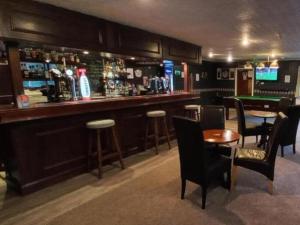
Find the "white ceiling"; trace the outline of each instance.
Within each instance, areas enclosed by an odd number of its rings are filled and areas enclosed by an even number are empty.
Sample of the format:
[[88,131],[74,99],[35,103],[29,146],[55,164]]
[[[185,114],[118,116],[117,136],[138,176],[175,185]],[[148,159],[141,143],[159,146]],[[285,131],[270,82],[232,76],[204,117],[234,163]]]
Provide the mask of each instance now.
[[[140,28],[179,39],[199,45],[203,46],[203,57],[207,58],[210,51],[214,53],[214,59],[222,59],[226,60],[227,56],[231,53],[234,60],[240,59],[265,58],[273,52],[277,58],[282,57],[286,59],[300,59],[300,0],[64,0],[38,0],[38,1],[51,4],[120,23]],[[249,45],[246,47],[241,44],[244,39],[248,39]]]

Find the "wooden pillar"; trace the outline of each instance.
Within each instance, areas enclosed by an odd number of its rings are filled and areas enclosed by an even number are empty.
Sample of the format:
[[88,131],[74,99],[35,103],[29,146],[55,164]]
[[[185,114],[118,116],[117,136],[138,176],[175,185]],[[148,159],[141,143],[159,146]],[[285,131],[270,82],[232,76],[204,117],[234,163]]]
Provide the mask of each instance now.
[[6,45],[8,56],[8,61],[11,75],[12,87],[14,97],[14,101],[16,105],[17,103],[17,96],[20,95],[24,94],[23,81],[20,64],[20,57],[18,45],[15,43],[14,43],[8,42],[10,43],[5,43]]
[[189,68],[187,63],[183,63],[184,79],[184,90],[185,92],[189,92],[191,89],[190,79]]

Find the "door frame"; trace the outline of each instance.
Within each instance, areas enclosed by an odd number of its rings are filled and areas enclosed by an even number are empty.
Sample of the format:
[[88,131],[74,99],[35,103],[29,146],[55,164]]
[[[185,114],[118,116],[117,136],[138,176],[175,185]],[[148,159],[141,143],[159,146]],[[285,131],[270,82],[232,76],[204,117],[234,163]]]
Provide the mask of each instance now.
[[[235,88],[234,95],[237,96],[237,88],[238,84],[237,80],[238,70],[245,70],[245,68],[236,68],[235,77],[235,86],[234,84]],[[254,94],[254,79],[255,81],[254,73],[254,69],[250,69],[252,70],[248,70],[249,71],[248,73],[251,71],[252,75],[252,80],[251,84],[252,82],[251,92],[251,96],[255,95]]]
[[300,66],[298,66],[297,80],[295,93],[295,97],[299,97],[300,95]]

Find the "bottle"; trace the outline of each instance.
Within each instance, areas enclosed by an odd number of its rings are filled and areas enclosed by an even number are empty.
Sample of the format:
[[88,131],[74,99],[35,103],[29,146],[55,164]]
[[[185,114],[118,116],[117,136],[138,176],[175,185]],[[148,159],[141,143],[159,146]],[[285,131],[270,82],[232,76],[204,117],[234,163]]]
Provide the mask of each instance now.
[[89,82],[87,77],[86,74],[86,69],[79,69],[79,73],[81,73],[79,81],[80,85],[80,92],[83,100],[89,100],[91,95]]

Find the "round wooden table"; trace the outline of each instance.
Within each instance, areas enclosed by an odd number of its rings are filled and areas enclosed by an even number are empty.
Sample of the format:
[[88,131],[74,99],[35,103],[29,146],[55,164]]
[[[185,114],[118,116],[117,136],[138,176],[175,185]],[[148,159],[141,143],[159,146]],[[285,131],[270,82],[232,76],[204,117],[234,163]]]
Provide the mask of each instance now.
[[249,114],[252,116],[262,118],[264,119],[264,122],[265,124],[268,118],[273,118],[277,116],[277,113],[273,112],[265,111],[260,111],[253,110],[249,111]]
[[227,129],[210,129],[212,130],[207,130],[203,131],[204,141],[209,143],[220,144],[225,144],[237,141],[239,140],[240,136],[237,132]]
[[[277,115],[278,114],[274,112],[264,111],[260,111],[252,110],[248,112],[250,115],[256,117],[265,119],[264,120],[264,122],[262,124],[263,130],[264,128],[265,133],[267,133],[268,126],[267,125],[267,119],[270,118],[275,118]],[[267,134],[263,134],[265,135],[261,135],[261,137],[260,141],[257,146],[259,147],[263,146],[264,150],[265,149],[267,141]]]

